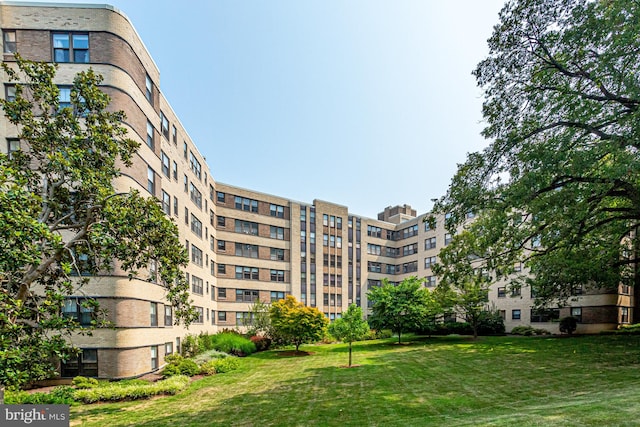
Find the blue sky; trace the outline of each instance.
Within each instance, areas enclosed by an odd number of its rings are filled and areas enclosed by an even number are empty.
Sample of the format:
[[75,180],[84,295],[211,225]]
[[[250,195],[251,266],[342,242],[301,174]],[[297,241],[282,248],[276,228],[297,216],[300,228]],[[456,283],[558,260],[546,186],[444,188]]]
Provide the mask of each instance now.
[[215,180],[308,203],[317,198],[348,206],[351,213],[374,218],[385,206],[408,203],[422,214],[432,207],[430,199],[444,195],[458,164],[464,161],[468,152],[480,150],[489,143],[479,134],[483,127],[481,112],[482,94],[470,72],[487,54],[486,41],[498,19],[503,0],[294,1],[194,0],[178,2],[171,0],[108,1],[125,13],[131,20],[160,69],[160,87],[211,168]]

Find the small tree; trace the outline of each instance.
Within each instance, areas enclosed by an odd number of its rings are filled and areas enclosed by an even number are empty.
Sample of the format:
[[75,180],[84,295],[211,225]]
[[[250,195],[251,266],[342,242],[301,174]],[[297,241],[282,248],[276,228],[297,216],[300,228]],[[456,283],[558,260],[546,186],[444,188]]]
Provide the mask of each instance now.
[[342,317],[337,319],[329,325],[329,333],[336,338],[349,344],[349,362],[348,366],[352,367],[352,342],[363,339],[369,331],[369,325],[363,318],[362,309],[354,304],[351,304],[346,312],[343,313]]
[[575,317],[569,316],[561,319],[559,325],[559,329],[561,333],[566,333],[570,335],[571,335],[576,331],[577,327],[577,320]]
[[372,305],[372,312],[369,318],[370,325],[376,329],[388,328],[398,335],[398,344],[401,344],[401,336],[403,332],[421,329],[429,319],[433,317],[435,313],[441,312],[441,306],[428,289],[424,288],[421,279],[414,276],[403,280],[398,286],[389,283],[387,279],[383,279],[383,286],[371,288],[367,296]]
[[299,346],[303,343],[316,342],[323,338],[328,321],[324,315],[316,308],[308,307],[296,300],[294,296],[289,295],[284,299],[271,304],[270,313],[271,327],[279,339],[286,343],[295,345],[297,353],[299,350]]
[[269,304],[263,302],[259,300],[257,300],[250,306],[251,324],[247,332],[250,335],[262,335],[271,338],[271,324],[269,312],[270,310]]

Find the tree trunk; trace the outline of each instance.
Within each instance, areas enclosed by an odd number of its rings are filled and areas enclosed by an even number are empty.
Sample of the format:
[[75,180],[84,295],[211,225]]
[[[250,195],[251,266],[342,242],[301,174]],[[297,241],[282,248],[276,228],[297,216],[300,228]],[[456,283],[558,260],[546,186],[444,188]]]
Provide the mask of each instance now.
[[399,330],[398,333],[398,344],[401,344],[401,330]]
[[348,366],[351,367],[352,365],[352,344],[353,343],[349,342],[349,361]]
[[299,349],[300,343],[295,343],[295,348],[297,350],[295,350],[297,354],[299,351]]

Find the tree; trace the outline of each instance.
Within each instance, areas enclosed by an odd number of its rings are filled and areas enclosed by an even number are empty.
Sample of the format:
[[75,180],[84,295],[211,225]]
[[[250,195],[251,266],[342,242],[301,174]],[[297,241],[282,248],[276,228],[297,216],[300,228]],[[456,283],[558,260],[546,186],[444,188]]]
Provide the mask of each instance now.
[[257,299],[250,307],[251,324],[247,332],[250,335],[263,335],[271,338],[271,324],[269,312],[270,310],[269,304],[263,302]]
[[0,154],[0,318],[0,384],[15,387],[56,375],[56,362],[68,360],[78,352],[67,340],[73,333],[90,333],[90,329],[104,325],[97,301],[89,299],[82,303],[84,309],[93,312],[94,319],[90,327],[80,326],[76,320],[62,315],[65,298],[73,294],[78,295],[91,276],[108,273],[115,263],[134,278],[142,268],[147,279],[150,265],[156,266],[149,274],[157,274],[167,290],[167,301],[174,306],[176,321],[190,322],[195,314],[189,304],[187,283],[180,269],[188,262],[186,251],[179,241],[177,227],[163,213],[156,199],[143,197],[135,191],[117,194],[112,183],[120,174],[118,164],[130,165],[139,144],[126,137],[126,130],[122,125],[125,113],[108,111],[109,97],[98,88],[103,79],[91,70],[79,73],[74,79],[69,106],[59,102],[60,89],[54,83],[56,66],[23,60],[16,54],[16,64],[1,64],[9,77],[15,83],[15,99],[0,100],[0,105],[9,121],[17,127],[22,150],[6,155]]
[[576,0],[511,0],[500,13],[500,21],[489,41],[490,54],[473,72],[484,91],[483,115],[488,124],[482,133],[493,141],[484,151],[470,154],[464,164],[460,165],[445,196],[435,204],[434,212],[450,213],[449,230],[460,227],[468,211],[480,214],[474,229],[482,234],[487,266],[500,275],[507,274],[515,262],[525,261],[532,274],[528,280],[540,303],[569,298],[574,287],[585,284],[616,289],[620,283],[640,285],[638,228],[640,224],[640,65],[638,59],[640,2],[621,0],[598,1]]
[[270,312],[271,326],[277,338],[282,340],[286,343],[295,345],[297,353],[299,350],[299,346],[304,343],[316,342],[323,338],[328,321],[324,315],[315,307],[306,307],[303,303],[299,302],[293,296],[289,295],[284,299],[271,304]]
[[566,333],[570,335],[572,335],[575,331],[577,328],[577,320],[575,317],[569,316],[561,319],[559,325],[559,329],[561,333]]
[[442,311],[441,307],[429,290],[423,287],[422,280],[414,276],[406,279],[397,285],[390,284],[387,279],[383,279],[383,286],[372,288],[368,293],[368,299],[372,305],[372,313],[367,317],[373,329],[390,329],[398,335],[398,344],[401,344],[401,336],[403,332],[411,331],[423,328],[434,315]]
[[472,326],[474,339],[478,337],[478,328],[487,309],[489,289],[492,281],[488,271],[479,260],[479,242],[482,236],[473,230],[466,230],[453,237],[452,242],[439,253],[440,263],[433,265],[433,270],[438,277],[438,293],[441,297],[443,306],[452,307]]
[[352,342],[363,339],[369,331],[369,325],[363,318],[362,309],[354,304],[351,304],[341,317],[329,324],[329,333],[336,338],[349,344],[349,362],[348,366],[352,367]]

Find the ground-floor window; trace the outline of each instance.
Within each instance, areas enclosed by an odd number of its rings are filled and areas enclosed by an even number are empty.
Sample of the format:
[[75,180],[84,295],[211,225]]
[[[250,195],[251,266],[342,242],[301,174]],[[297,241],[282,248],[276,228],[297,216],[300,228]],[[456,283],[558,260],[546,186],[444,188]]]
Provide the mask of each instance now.
[[98,377],[98,358],[97,349],[82,349],[81,353],[76,357],[62,363],[61,368],[61,377],[73,377],[77,376],[94,377]]

